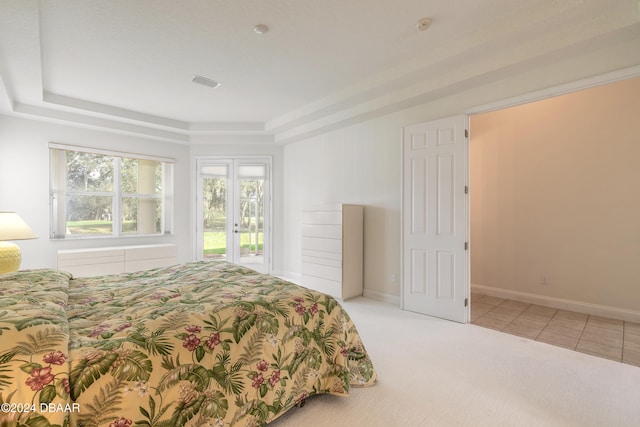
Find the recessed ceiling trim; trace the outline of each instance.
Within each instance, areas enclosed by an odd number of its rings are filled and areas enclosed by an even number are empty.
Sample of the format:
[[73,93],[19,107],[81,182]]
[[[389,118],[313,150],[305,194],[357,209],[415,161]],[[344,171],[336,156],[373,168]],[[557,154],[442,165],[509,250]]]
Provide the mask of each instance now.
[[189,144],[189,135],[182,133],[171,132],[155,128],[148,127],[106,119],[100,117],[77,114],[72,112],[18,103],[14,104],[14,113],[18,115],[35,116],[41,120],[47,120],[74,126],[83,127],[94,128],[109,132],[122,133],[162,140],[175,143],[184,144]]
[[144,123],[146,125],[165,127],[175,130],[187,131],[188,127],[188,123],[181,121],[138,112],[76,98],[66,96],[44,91],[43,94],[43,101],[50,104],[79,110],[85,113],[93,113],[106,116],[112,118],[122,119],[128,121]]
[[189,123],[188,130],[192,133],[215,133],[219,132],[226,133],[265,133],[265,124],[262,122],[199,122],[195,123]]
[[196,135],[191,136],[190,141],[190,145],[230,145],[236,146],[239,145],[274,145],[275,139],[273,135],[253,135],[239,134],[231,135],[227,134],[221,135]]
[[468,110],[464,113],[470,115],[484,113],[512,107],[572,93],[633,78],[640,77],[640,65],[639,65],[576,81],[548,88],[523,95],[499,101],[481,105]]
[[[585,77],[579,80],[578,86],[584,88],[633,77],[640,72],[640,66],[629,66],[624,63],[637,63],[640,59],[640,51],[634,51],[634,55],[616,56],[617,64],[608,53],[614,49],[628,50],[627,46],[640,41],[640,23],[617,31],[628,33],[633,40],[625,37],[626,42],[617,45],[611,41],[616,37],[610,34],[594,37],[578,43],[542,53],[537,57],[524,61],[515,61],[508,57],[498,57],[492,58],[482,66],[478,66],[475,73],[464,72],[444,74],[436,72],[442,68],[433,67],[423,74],[423,79],[414,81],[412,85],[389,91],[383,95],[359,103],[323,116],[300,122],[294,119],[296,126],[287,126],[286,122],[280,124],[279,128],[266,127],[276,135],[276,144],[289,144],[325,132],[391,113],[426,104],[448,96],[486,86],[508,78],[522,76],[525,80],[534,68],[544,69],[545,64],[556,64],[558,69],[569,68],[566,64],[561,65],[564,57],[575,64],[590,62],[591,67],[582,67],[584,77],[589,75],[587,69],[591,69],[591,75],[604,77]],[[594,55],[609,57],[610,61],[600,62],[591,60]],[[569,88],[560,88],[550,81],[555,91],[567,91]],[[543,79],[537,77],[539,88],[544,86]],[[552,96],[544,89],[539,91],[547,97]],[[456,69],[453,63],[443,69]],[[473,106],[469,105],[466,113],[471,114]],[[486,110],[488,105],[482,105],[481,110]],[[562,75],[561,71],[549,75]]]

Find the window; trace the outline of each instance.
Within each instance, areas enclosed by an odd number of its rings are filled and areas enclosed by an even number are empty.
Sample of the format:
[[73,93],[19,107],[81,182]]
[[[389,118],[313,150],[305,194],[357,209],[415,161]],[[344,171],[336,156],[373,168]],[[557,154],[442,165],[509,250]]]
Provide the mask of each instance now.
[[169,234],[172,230],[173,160],[120,153],[109,151],[50,144],[51,176],[51,238],[58,239],[106,236],[151,235]]

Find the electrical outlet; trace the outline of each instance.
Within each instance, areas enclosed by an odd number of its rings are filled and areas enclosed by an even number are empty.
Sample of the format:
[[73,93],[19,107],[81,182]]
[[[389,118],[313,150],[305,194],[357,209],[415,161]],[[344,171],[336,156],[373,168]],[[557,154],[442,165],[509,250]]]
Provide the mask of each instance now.
[[541,284],[546,285],[550,284],[550,278],[548,276],[544,275],[542,275],[541,278]]
[[397,281],[397,277],[396,274],[391,274],[391,282],[394,283]]

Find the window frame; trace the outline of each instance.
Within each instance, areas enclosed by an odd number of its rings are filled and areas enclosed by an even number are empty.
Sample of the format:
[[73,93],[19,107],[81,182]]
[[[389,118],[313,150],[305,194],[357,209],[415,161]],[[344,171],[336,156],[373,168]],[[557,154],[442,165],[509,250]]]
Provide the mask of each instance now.
[[[173,182],[175,159],[169,158],[88,147],[55,143],[51,142],[49,146],[50,156],[50,240],[61,240],[120,238],[160,236],[173,235],[173,199],[174,193]],[[100,196],[112,198],[112,230],[110,234],[66,234],[67,220],[66,203],[58,203],[62,199],[66,200],[70,194],[80,196]],[[93,191],[71,190],[67,189],[66,151],[72,151],[113,157],[113,186],[112,191]],[[145,160],[161,163],[162,171],[162,191],[157,195],[153,195],[141,193],[126,193],[122,187],[122,159]],[[122,229],[123,203],[123,198],[146,199],[159,200],[161,205],[160,231],[153,233],[125,232]]]

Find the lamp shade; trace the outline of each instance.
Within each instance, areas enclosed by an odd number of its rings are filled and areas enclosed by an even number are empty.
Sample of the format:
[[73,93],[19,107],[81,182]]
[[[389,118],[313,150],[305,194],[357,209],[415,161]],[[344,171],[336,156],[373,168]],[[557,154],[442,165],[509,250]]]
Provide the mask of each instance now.
[[34,239],[37,237],[29,226],[14,212],[0,212],[0,241]]
[[19,247],[15,244],[10,242],[5,242],[8,240],[20,240],[37,238],[29,226],[14,212],[0,212],[0,274],[12,272],[19,269],[21,262],[21,252]]

